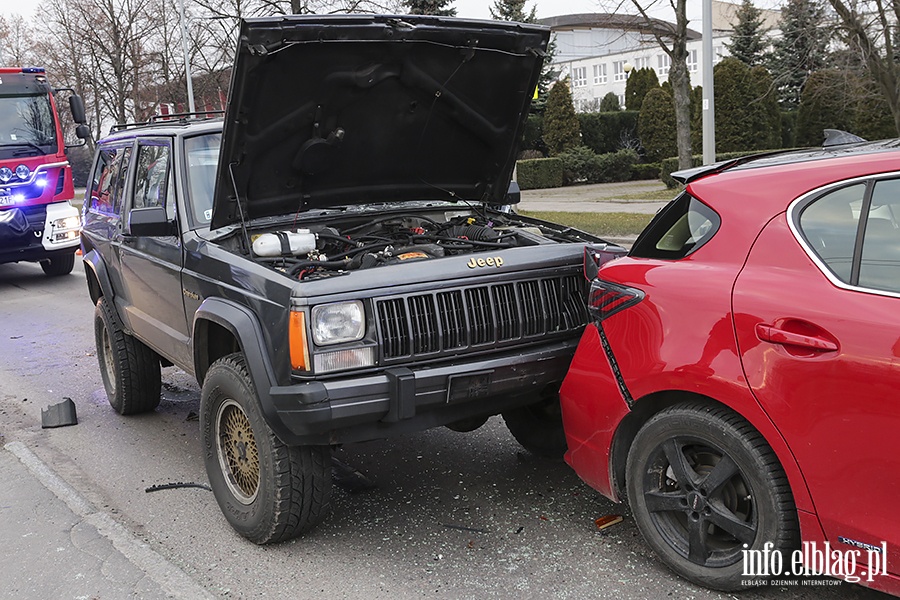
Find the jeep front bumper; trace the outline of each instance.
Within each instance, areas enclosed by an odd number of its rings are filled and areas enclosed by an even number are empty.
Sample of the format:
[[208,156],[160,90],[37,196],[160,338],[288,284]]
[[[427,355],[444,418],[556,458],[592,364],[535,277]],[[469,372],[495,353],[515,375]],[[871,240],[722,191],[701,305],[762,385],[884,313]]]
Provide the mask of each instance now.
[[269,393],[271,412],[266,412],[269,423],[281,440],[289,445],[312,444],[332,444],[372,440],[443,425],[470,417],[494,414],[536,402],[548,391],[556,392],[567,370],[578,341],[577,337],[571,340],[478,359],[471,357],[460,364],[418,368],[393,367],[378,375],[309,382],[270,388]]

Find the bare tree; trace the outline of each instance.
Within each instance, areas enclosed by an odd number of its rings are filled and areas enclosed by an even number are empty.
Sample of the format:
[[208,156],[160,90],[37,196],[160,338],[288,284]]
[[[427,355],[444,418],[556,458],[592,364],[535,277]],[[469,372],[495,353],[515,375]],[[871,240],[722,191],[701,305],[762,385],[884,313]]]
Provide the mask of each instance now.
[[670,59],[670,67],[668,80],[672,87],[675,108],[676,134],[679,168],[685,169],[692,167],[690,126],[691,114],[690,105],[691,87],[687,61],[687,51],[688,23],[686,5],[686,0],[668,0],[668,4],[674,13],[675,21],[674,26],[670,23],[651,18],[648,13],[662,0],[631,0],[631,2],[643,18],[657,44]]
[[[84,98],[89,122],[95,131],[100,122],[101,111],[97,96],[93,93],[95,84],[89,60],[83,48],[83,39],[74,21],[74,15],[68,10],[72,0],[58,0],[47,5],[45,15],[45,25],[41,35],[35,42],[34,48],[40,62],[47,68],[50,79],[55,86],[71,88]],[[69,137],[74,129],[70,126],[63,126],[64,133]],[[93,150],[93,140],[88,140],[89,151]],[[66,111],[60,111],[62,119],[66,119]]]
[[897,25],[900,21],[900,2],[894,0],[887,4],[882,0],[860,0],[849,3],[844,0],[829,0],[840,20],[842,27],[840,31],[851,51],[858,54],[860,62],[864,65],[889,107],[896,129],[900,133],[900,62],[898,62]]
[[123,122],[134,120],[147,114],[145,87],[155,84],[152,75],[154,68],[152,43],[158,24],[148,16],[149,0],[54,0],[41,6],[47,16],[44,39],[40,46],[42,54],[54,63],[54,71],[57,77],[76,80],[72,86],[87,96],[97,122]]
[[18,14],[14,14],[7,18],[0,16],[0,64],[12,66],[30,66],[36,64],[36,57],[32,49],[33,44],[32,33],[25,18]]

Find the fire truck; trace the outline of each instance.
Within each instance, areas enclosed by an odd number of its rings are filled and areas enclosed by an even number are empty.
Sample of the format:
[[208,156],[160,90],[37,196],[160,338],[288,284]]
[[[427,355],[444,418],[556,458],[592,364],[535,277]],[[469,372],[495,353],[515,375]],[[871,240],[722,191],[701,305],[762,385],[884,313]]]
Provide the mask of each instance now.
[[[0,67],[0,262],[37,261],[48,276],[66,275],[72,271],[79,238],[81,224],[79,211],[70,203],[74,196],[72,170],[66,156],[66,146],[55,97],[57,92],[73,90],[52,89],[43,68]],[[69,107],[76,126],[75,135],[83,140],[90,137],[82,99],[73,92],[69,98]]]

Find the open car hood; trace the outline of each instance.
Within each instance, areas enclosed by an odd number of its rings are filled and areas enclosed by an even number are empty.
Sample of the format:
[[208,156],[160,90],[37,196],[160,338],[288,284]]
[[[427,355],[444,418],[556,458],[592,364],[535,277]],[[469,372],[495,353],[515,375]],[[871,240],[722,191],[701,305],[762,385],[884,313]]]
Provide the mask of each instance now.
[[242,23],[228,98],[211,223],[216,228],[253,218],[287,214],[302,210],[364,203],[456,199],[501,203],[505,199],[528,108],[538,81],[550,30],[534,25],[407,15],[398,17],[365,15],[292,16],[246,20]]

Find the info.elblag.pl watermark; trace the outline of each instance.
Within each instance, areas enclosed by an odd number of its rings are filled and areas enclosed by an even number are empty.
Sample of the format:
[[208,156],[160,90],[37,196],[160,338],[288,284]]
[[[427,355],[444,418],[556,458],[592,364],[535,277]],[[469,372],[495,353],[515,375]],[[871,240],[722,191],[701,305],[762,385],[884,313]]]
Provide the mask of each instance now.
[[761,549],[751,550],[744,544],[743,557],[743,586],[762,586],[840,585],[841,580],[853,583],[864,581],[872,582],[878,575],[887,575],[888,569],[887,543],[883,542],[878,546],[841,538],[841,542],[854,547],[844,550],[831,547],[829,543],[803,542],[801,548],[791,551],[776,550],[772,542],[766,542]]

